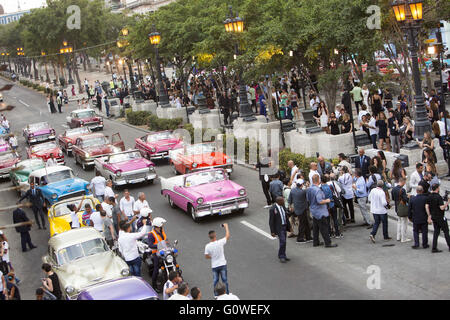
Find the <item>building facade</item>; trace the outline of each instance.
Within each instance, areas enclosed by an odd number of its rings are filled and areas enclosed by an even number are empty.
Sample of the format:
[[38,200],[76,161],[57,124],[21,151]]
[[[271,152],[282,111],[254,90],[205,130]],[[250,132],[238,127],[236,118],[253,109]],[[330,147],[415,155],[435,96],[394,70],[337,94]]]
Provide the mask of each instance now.
[[25,14],[30,13],[30,10],[25,10],[16,12],[12,13],[2,14],[0,16],[0,24],[8,24],[12,22],[17,21]]
[[116,7],[116,10],[121,10],[126,9],[130,10],[130,14],[144,14],[148,12],[152,12],[163,6],[167,5],[177,0],[106,0],[112,2],[116,4],[116,6],[112,5],[112,8]]

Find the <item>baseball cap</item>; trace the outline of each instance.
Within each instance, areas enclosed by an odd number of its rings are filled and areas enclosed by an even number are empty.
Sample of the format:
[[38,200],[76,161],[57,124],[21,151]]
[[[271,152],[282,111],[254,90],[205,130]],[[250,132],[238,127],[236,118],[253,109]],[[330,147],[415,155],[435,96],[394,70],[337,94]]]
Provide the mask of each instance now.
[[304,180],[302,179],[297,179],[296,181],[295,179],[295,184],[300,185],[304,184]]

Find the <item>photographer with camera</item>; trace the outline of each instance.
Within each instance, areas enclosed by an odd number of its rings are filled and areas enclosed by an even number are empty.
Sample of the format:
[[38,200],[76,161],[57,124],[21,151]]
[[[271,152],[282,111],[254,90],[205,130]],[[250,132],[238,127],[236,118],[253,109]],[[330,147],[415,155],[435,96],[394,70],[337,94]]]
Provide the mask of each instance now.
[[444,199],[439,195],[440,185],[438,184],[432,185],[432,190],[427,200],[426,206],[425,206],[428,217],[428,222],[429,224],[433,223],[434,233],[433,232],[432,252],[434,253],[443,252],[437,248],[437,243],[440,232],[442,230],[444,234],[450,252],[450,238],[448,225],[447,221],[445,217],[445,210],[448,210],[449,201],[448,197],[449,191],[446,191],[445,194]]

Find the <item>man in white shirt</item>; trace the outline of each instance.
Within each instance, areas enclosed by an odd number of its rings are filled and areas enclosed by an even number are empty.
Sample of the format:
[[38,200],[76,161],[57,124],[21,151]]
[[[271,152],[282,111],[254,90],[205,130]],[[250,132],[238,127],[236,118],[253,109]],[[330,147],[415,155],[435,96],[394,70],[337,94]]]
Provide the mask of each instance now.
[[217,297],[216,300],[240,300],[237,296],[231,293],[226,294],[226,288],[224,284],[219,282],[216,286],[215,289],[217,293]]
[[87,187],[91,190],[94,189],[93,192],[95,196],[99,201],[103,201],[104,199],[105,189],[106,183],[106,179],[102,176],[101,175],[99,171],[96,171],[96,176],[92,179],[90,185]]
[[376,119],[370,115],[370,113],[369,112],[366,116],[369,120],[368,124],[370,137],[371,137],[372,144],[374,149],[377,149],[377,137],[379,129],[378,128],[376,125]]
[[174,294],[167,300],[191,300],[188,298],[189,292],[189,288],[187,284],[188,283],[181,283],[178,288],[177,291],[178,292]]
[[104,197],[107,198],[113,197],[116,198],[118,197],[118,195],[114,193],[113,189],[112,188],[112,184],[113,186],[112,180],[108,179],[106,182],[105,190],[104,193]]
[[409,184],[411,188],[411,195],[414,196],[417,194],[416,189],[423,177],[423,164],[421,163],[417,163],[416,166],[416,171],[414,171],[411,175],[410,179]]
[[134,213],[133,209],[135,202],[135,201],[134,197],[130,196],[128,189],[124,189],[124,197],[122,197],[119,203],[119,207],[121,212],[123,216],[124,214],[128,219],[128,221],[132,219],[135,213]]
[[377,187],[372,189],[369,194],[368,199],[370,203],[370,210],[374,218],[374,222],[372,231],[370,235],[370,240],[375,244],[375,237],[380,223],[382,223],[384,240],[390,240],[391,238],[388,234],[388,226],[387,207],[386,195],[383,189],[384,183],[382,180],[377,180]]
[[140,210],[145,207],[150,208],[148,202],[146,201],[146,197],[144,193],[143,192],[139,192],[138,196],[138,200],[134,202],[133,208],[134,214],[136,214],[140,219]]
[[[215,231],[209,231],[208,236],[209,234],[210,242],[205,246],[205,250],[204,254],[206,259],[211,259],[211,266],[213,274],[213,287],[215,287],[219,281],[219,276],[224,284],[226,285],[226,292],[229,293],[228,287],[227,274],[227,263],[224,254],[224,246],[227,242],[230,236],[228,224],[224,222],[223,226],[226,233],[224,238],[217,240],[216,233]],[[216,291],[214,296],[217,296]]]
[[318,174],[320,176],[318,171],[317,170],[317,166],[318,166],[316,162],[312,162],[311,161],[309,169],[310,168],[309,176],[308,176],[311,187],[313,185],[312,178],[315,174]]
[[319,97],[318,97],[314,94],[311,99],[310,102],[310,106],[313,111],[316,111],[319,105],[320,101]]
[[291,159],[290,161],[289,159],[288,163],[288,167],[291,169],[290,174],[290,180],[288,185],[291,186],[298,172],[298,168]]
[[13,134],[12,137],[11,135],[9,139],[9,143],[11,146],[12,150],[17,150],[18,146],[18,142],[16,137]]
[[[139,233],[131,233],[131,225],[128,223],[121,223],[121,229],[119,232],[118,242],[119,250],[121,253],[123,258],[129,267],[131,276],[141,277],[141,265],[142,261],[139,255],[137,244],[137,240],[143,237],[147,234],[145,227]],[[144,225],[146,222],[146,218],[143,221]]]
[[95,229],[101,233],[103,233],[103,220],[99,211],[96,211],[92,213],[90,217],[91,226]]
[[48,167],[57,166],[58,164],[55,158],[54,157],[53,153],[51,153],[49,158],[46,163],[46,167]]
[[[113,206],[110,200],[110,198],[105,197],[103,202],[101,204],[102,207],[105,212],[106,212],[107,216],[111,218],[112,216],[112,208]],[[111,198],[114,199],[114,197]]]
[[171,271],[169,274],[169,278],[164,285],[163,290],[163,300],[167,300],[173,295],[177,293],[177,290],[180,283],[181,285],[182,279],[177,271]]

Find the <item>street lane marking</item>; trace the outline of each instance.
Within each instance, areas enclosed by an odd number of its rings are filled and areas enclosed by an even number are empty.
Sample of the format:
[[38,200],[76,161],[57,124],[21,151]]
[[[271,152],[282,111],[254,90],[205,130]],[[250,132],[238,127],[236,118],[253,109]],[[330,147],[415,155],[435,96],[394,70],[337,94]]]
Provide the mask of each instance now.
[[244,220],[242,220],[241,223],[246,226],[255,231],[268,238],[272,240],[275,240],[276,238],[271,236],[270,234],[253,225],[248,222]]
[[69,126],[65,124],[60,125],[64,128],[69,129]]
[[19,102],[26,106],[26,107],[30,108],[30,105],[29,105],[21,100],[19,98]]

